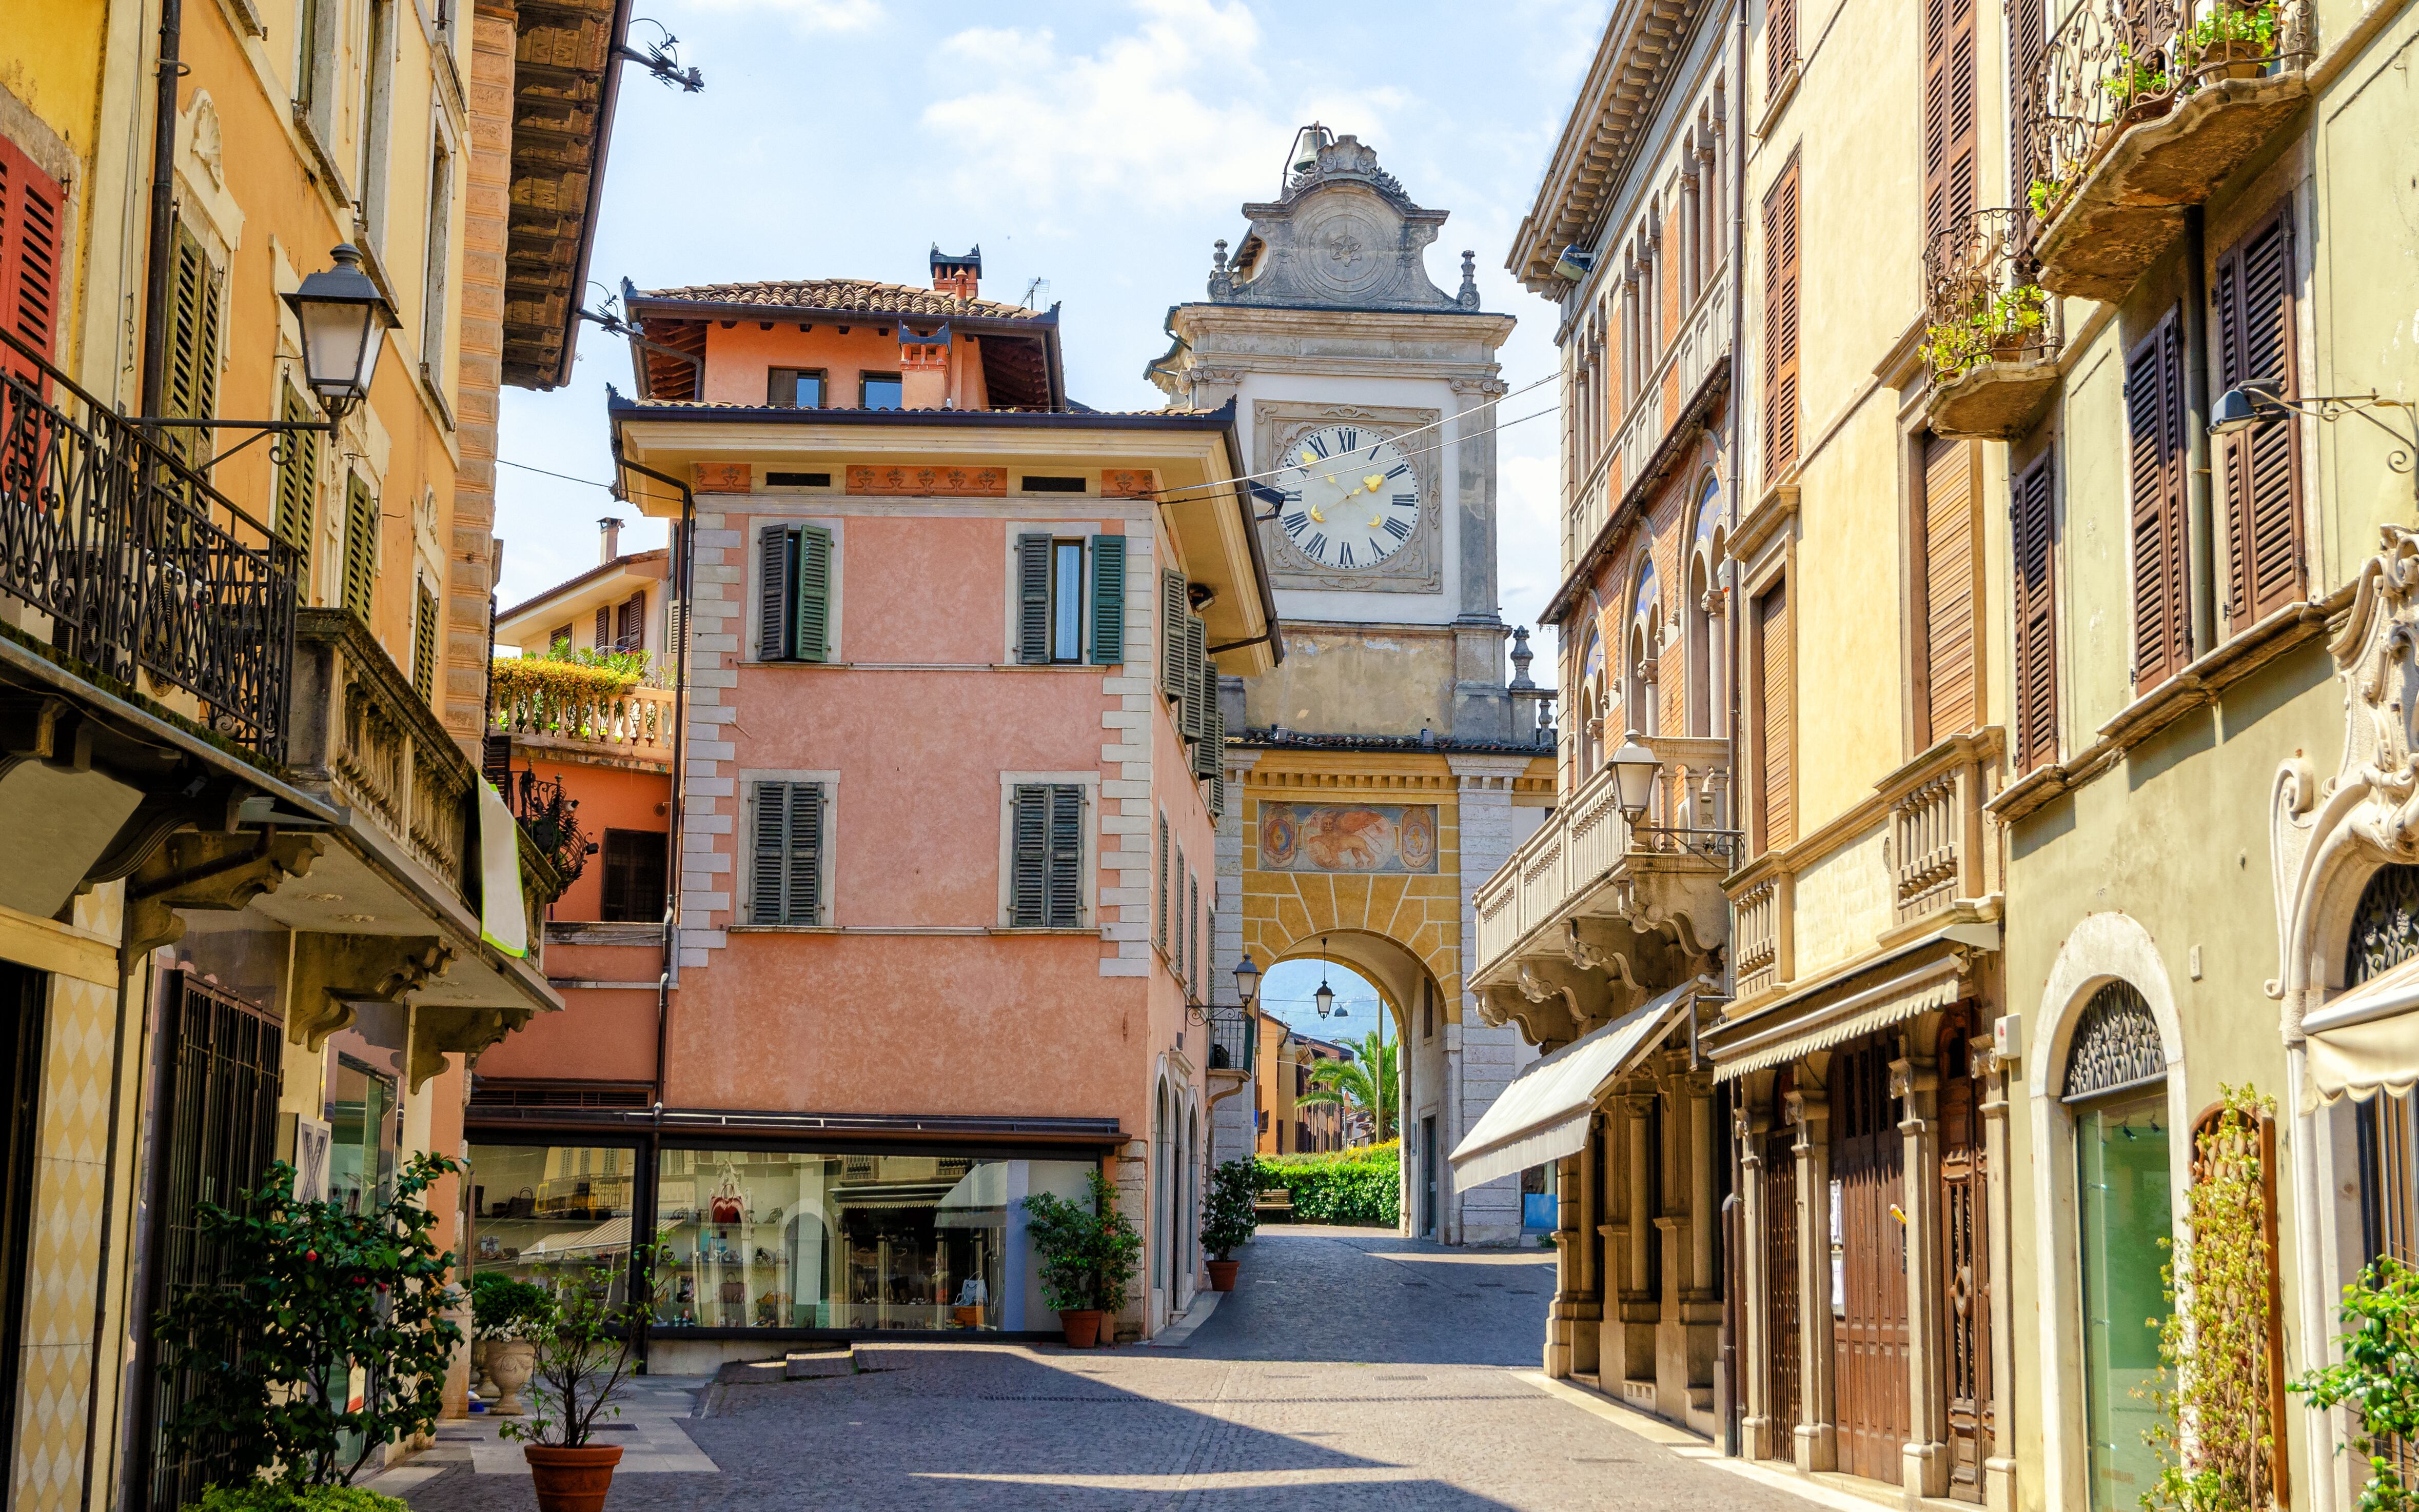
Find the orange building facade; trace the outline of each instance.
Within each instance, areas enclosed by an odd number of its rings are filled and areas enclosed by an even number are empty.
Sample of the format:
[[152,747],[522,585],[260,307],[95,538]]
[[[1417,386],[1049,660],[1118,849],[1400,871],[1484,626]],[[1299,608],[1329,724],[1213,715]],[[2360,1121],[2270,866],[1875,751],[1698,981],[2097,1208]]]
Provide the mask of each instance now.
[[[675,665],[683,800],[667,828],[678,894],[659,923],[600,919],[608,878],[575,880],[549,924],[549,965],[575,1009],[484,1057],[470,1111],[484,1262],[527,1272],[652,1231],[670,1253],[657,1291],[653,1368],[695,1369],[787,1338],[882,1331],[1050,1331],[1020,1200],[1039,1190],[1082,1196],[1088,1171],[1105,1169],[1148,1250],[1120,1334],[1146,1336],[1178,1315],[1202,1282],[1195,1229],[1206,1146],[1214,815],[1224,801],[1214,677],[1267,671],[1281,653],[1227,410],[1112,415],[1070,409],[1060,382],[1055,316],[978,298],[979,256],[934,256],[932,288],[840,280],[628,292],[644,332],[636,398],[613,397],[614,441],[632,502],[675,524],[665,634],[687,652]],[[515,739],[514,760],[557,776],[589,836],[650,817],[641,775]]]

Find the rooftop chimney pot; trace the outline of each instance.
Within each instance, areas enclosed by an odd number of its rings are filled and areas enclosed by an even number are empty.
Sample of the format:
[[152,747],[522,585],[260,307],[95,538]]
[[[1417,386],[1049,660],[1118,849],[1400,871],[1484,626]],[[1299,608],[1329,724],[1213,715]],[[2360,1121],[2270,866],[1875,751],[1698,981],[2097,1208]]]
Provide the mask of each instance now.
[[613,562],[619,556],[619,535],[623,521],[617,517],[604,517],[599,520],[601,538],[600,565]]

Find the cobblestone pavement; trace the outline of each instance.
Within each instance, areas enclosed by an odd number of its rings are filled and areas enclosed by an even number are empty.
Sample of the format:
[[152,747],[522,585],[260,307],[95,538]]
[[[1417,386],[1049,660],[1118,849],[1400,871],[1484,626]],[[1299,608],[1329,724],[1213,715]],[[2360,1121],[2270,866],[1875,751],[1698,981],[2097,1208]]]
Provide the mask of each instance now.
[[[1080,1512],[1368,1512],[1700,1508],[1799,1512],[1805,1502],[1663,1448],[1533,1384],[1553,1272],[1542,1252],[1452,1251],[1368,1230],[1268,1229],[1243,1253],[1242,1281],[1182,1348],[1071,1352],[1055,1345],[922,1343],[859,1347],[866,1372],[850,1378],[714,1387],[712,1413],[682,1426],[718,1472],[619,1474],[607,1512],[791,1512],[1054,1508]],[[526,1474],[453,1461],[399,1490],[418,1512],[529,1512],[534,1505]]]

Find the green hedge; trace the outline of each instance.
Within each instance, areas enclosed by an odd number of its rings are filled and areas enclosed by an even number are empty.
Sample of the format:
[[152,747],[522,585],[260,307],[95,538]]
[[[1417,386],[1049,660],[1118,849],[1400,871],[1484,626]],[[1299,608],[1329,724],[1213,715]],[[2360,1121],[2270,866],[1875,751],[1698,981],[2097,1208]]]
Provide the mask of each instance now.
[[1399,1140],[1334,1153],[1257,1157],[1259,1188],[1285,1188],[1290,1192],[1295,1223],[1392,1227],[1399,1222],[1400,1162]]

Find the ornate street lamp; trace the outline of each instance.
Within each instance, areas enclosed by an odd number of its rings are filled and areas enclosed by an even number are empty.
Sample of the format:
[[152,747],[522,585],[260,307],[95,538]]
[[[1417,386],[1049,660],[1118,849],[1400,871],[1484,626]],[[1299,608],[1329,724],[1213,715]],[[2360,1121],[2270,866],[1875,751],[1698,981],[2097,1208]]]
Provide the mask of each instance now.
[[1262,971],[1246,952],[1234,970],[1239,1000],[1248,1015],[1255,1001]]
[[1629,822],[1634,826],[1643,819],[1651,804],[1654,788],[1660,768],[1660,760],[1652,750],[1644,746],[1637,731],[1631,730],[1626,736],[1625,744],[1613,753],[1609,762],[1614,771],[1620,808]]
[[331,250],[335,267],[314,273],[284,298],[300,323],[306,382],[333,420],[368,395],[386,330],[397,323],[391,306],[362,267],[361,252],[347,242]]
[[[2241,434],[2266,420],[2290,414],[2308,417],[2331,423],[2354,413],[2384,432],[2396,445],[2387,455],[2388,469],[2411,476],[2415,491],[2419,491],[2419,402],[2385,399],[2374,390],[2367,394],[2287,398],[2280,395],[2281,382],[2264,378],[2226,389],[2212,406],[2208,431],[2212,437]],[[2410,435],[2388,424],[2372,411],[2390,408],[2403,411],[2413,426]]]

